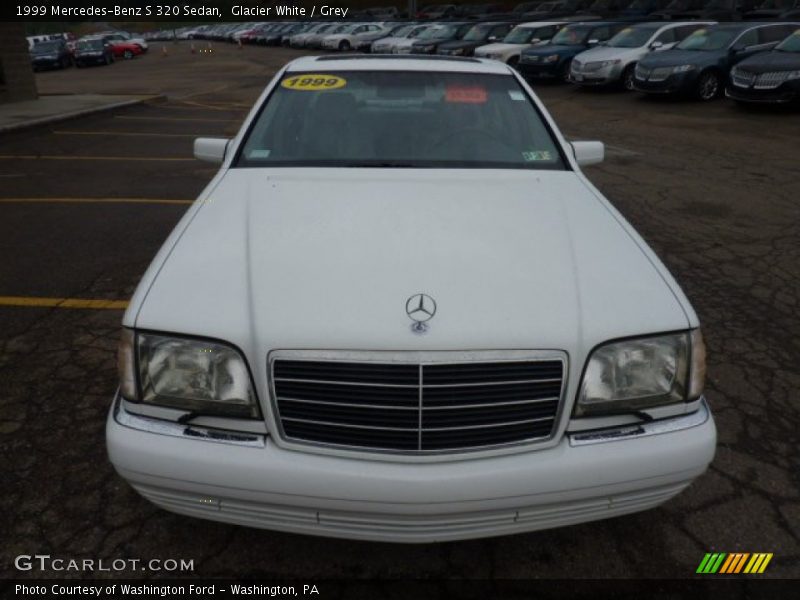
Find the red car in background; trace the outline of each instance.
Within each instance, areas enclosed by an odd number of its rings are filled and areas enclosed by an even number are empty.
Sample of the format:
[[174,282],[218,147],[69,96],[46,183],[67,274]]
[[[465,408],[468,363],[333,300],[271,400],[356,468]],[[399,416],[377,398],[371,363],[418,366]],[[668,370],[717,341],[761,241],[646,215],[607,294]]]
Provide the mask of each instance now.
[[109,40],[114,57],[117,58],[131,59],[143,53],[142,47],[137,44],[130,42],[118,40]]

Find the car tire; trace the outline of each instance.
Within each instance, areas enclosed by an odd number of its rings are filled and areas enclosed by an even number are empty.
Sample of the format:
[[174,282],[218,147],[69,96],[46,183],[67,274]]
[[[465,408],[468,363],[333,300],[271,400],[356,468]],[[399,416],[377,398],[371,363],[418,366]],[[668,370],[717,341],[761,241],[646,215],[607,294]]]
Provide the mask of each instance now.
[[126,60],[131,60],[133,57],[134,56],[132,51],[130,50],[125,50],[123,53],[123,58]]
[[338,47],[339,51],[346,52],[344,51],[348,51],[351,49],[350,44],[347,40],[343,40],[339,43]]
[[559,71],[559,80],[566,83],[570,82],[571,60],[565,62]]
[[696,97],[702,101],[710,101],[716,99],[720,94],[722,90],[722,83],[720,75],[717,71],[711,70],[699,74],[696,89]]
[[634,63],[627,66],[623,71],[621,77],[621,82],[622,88],[626,91],[634,91],[635,67],[635,63]]
[[104,58],[104,64],[106,65],[110,65],[112,61],[111,60],[111,59],[107,54]]

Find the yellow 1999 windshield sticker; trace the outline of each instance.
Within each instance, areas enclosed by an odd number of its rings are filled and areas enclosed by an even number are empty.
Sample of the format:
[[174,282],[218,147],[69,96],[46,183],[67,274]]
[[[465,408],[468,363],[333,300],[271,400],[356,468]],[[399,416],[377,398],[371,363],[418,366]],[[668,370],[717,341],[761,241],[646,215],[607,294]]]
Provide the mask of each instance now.
[[347,83],[345,79],[337,76],[325,74],[303,74],[284,79],[281,83],[282,87],[292,90],[305,91],[326,91],[345,87]]

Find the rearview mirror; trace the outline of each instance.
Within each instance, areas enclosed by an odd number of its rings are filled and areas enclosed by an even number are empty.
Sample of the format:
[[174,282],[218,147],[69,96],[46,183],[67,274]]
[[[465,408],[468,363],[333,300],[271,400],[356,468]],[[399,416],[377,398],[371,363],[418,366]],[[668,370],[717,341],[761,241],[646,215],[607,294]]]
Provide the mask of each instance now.
[[573,153],[579,166],[586,166],[596,164],[603,162],[605,152],[604,147],[604,143],[599,141],[578,141],[570,143],[573,149]]
[[229,140],[224,138],[196,138],[194,142],[194,155],[196,159],[218,164],[222,163],[225,157],[227,147]]

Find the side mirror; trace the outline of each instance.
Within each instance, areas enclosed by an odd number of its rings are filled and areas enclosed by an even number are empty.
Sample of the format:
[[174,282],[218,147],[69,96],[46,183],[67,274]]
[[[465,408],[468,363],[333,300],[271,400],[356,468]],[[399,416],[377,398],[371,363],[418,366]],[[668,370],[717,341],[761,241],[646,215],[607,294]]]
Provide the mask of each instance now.
[[530,41],[531,44],[536,44],[541,42],[542,40],[539,38],[532,38]]
[[595,45],[599,44],[599,40],[597,39],[591,39],[588,41],[588,45],[592,46]]
[[571,143],[574,156],[579,166],[586,166],[596,164],[603,162],[605,153],[603,142],[595,141],[577,141]]
[[658,41],[653,41],[655,42],[651,43],[650,48],[652,50],[656,50],[663,47],[664,45],[662,42]]
[[489,36],[487,40],[489,42],[496,42],[498,39],[498,37],[496,36]]
[[196,138],[194,142],[194,155],[196,159],[213,163],[221,164],[224,160],[229,140],[224,138]]

